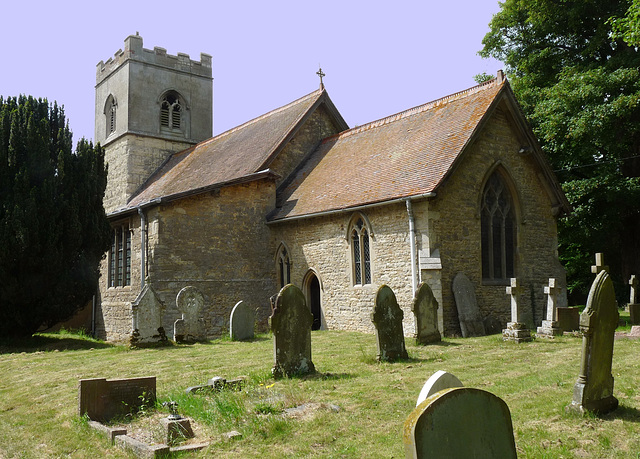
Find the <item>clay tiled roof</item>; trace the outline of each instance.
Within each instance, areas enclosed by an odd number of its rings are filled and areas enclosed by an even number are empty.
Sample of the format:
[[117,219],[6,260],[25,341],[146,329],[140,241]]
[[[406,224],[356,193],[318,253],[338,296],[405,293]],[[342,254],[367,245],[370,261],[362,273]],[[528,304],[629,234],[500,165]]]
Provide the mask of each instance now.
[[433,192],[446,176],[480,124],[506,82],[495,79],[489,82],[450,96],[350,130],[324,140],[307,162],[278,194],[278,210],[271,215],[270,220],[275,220],[306,215],[376,203]]
[[278,151],[287,137],[325,93],[322,89],[310,94],[282,107],[185,150],[174,154],[152,175],[130,201],[126,207],[131,208],[162,198],[188,195],[222,184],[249,179],[264,168],[264,164]]

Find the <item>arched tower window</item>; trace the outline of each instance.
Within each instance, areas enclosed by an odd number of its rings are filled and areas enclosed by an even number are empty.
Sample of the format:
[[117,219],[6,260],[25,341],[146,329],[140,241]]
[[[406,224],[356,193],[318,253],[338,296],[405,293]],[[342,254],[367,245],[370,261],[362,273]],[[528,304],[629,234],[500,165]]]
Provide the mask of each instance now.
[[370,239],[370,231],[363,217],[359,215],[354,221],[353,225],[350,231],[351,252],[352,258],[353,279],[354,285],[363,285],[371,283],[371,262]]
[[280,249],[279,249],[276,262],[277,264],[278,276],[280,287],[280,289],[291,282],[291,263],[289,255],[287,250],[285,246],[281,245]]
[[483,192],[481,206],[481,234],[482,256],[482,276],[485,281],[505,281],[515,276],[516,222],[516,218],[513,199],[503,176],[498,171],[494,171],[487,182]]
[[178,94],[170,90],[161,100],[160,117],[160,122],[161,128],[166,128],[179,130],[181,129],[182,117],[182,106]]
[[105,106],[105,110],[106,132],[106,137],[115,132],[116,128],[116,109],[117,107],[115,99],[111,94],[107,99]]

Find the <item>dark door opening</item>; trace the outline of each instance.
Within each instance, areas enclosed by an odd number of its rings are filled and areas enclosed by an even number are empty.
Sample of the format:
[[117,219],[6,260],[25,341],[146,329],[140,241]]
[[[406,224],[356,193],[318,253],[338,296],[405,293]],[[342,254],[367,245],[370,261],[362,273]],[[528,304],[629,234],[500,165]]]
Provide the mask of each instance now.
[[320,285],[318,280],[315,275],[311,275],[309,283],[309,300],[311,311],[313,315],[313,319],[312,330],[319,330],[321,327],[321,298]]

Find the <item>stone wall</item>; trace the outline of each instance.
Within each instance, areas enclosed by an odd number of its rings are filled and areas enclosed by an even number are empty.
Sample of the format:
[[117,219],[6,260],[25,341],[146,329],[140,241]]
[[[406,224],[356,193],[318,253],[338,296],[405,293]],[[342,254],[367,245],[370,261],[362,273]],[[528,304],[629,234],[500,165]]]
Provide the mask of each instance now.
[[164,204],[148,212],[149,238],[148,267],[148,281],[165,307],[163,325],[169,337],[173,335],[173,324],[181,315],[176,306],[176,296],[181,289],[189,285],[201,290],[205,299],[204,319],[207,335],[212,338],[228,333],[230,312],[240,299],[255,311],[258,324],[264,329],[270,310],[269,297],[277,293],[276,280],[273,258],[274,252],[265,216],[275,206],[275,186],[272,180],[267,179],[233,186]]
[[556,221],[552,214],[552,204],[538,173],[539,169],[532,155],[518,153],[521,145],[503,112],[497,111],[465,156],[458,168],[445,185],[438,189],[437,197],[430,202],[429,221],[435,240],[431,240],[433,248],[439,248],[442,261],[442,289],[444,308],[444,333],[449,334],[460,334],[459,324],[451,287],[456,272],[464,272],[474,284],[480,311],[484,317],[491,316],[504,325],[510,320],[510,301],[505,292],[505,285],[489,285],[482,282],[480,224],[480,196],[485,180],[498,162],[510,176],[516,189],[512,195],[518,209],[517,231],[516,274],[527,293],[521,299],[528,322],[540,324],[546,302],[543,290],[550,276],[558,278],[562,287],[566,286],[565,273],[557,258],[557,234]]

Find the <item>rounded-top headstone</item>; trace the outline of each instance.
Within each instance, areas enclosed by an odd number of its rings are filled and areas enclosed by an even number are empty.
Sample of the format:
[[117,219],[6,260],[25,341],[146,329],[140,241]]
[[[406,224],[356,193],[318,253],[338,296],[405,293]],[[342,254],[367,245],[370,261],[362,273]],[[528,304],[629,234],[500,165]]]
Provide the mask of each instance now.
[[440,391],[451,388],[460,387],[464,386],[458,378],[450,373],[440,370],[435,373],[427,380],[422,389],[417,400],[416,407],[425,400],[432,395]]
[[234,307],[231,313],[230,320],[230,338],[235,341],[242,340],[249,340],[254,338],[255,319],[254,314],[250,307],[242,301],[239,301]]

